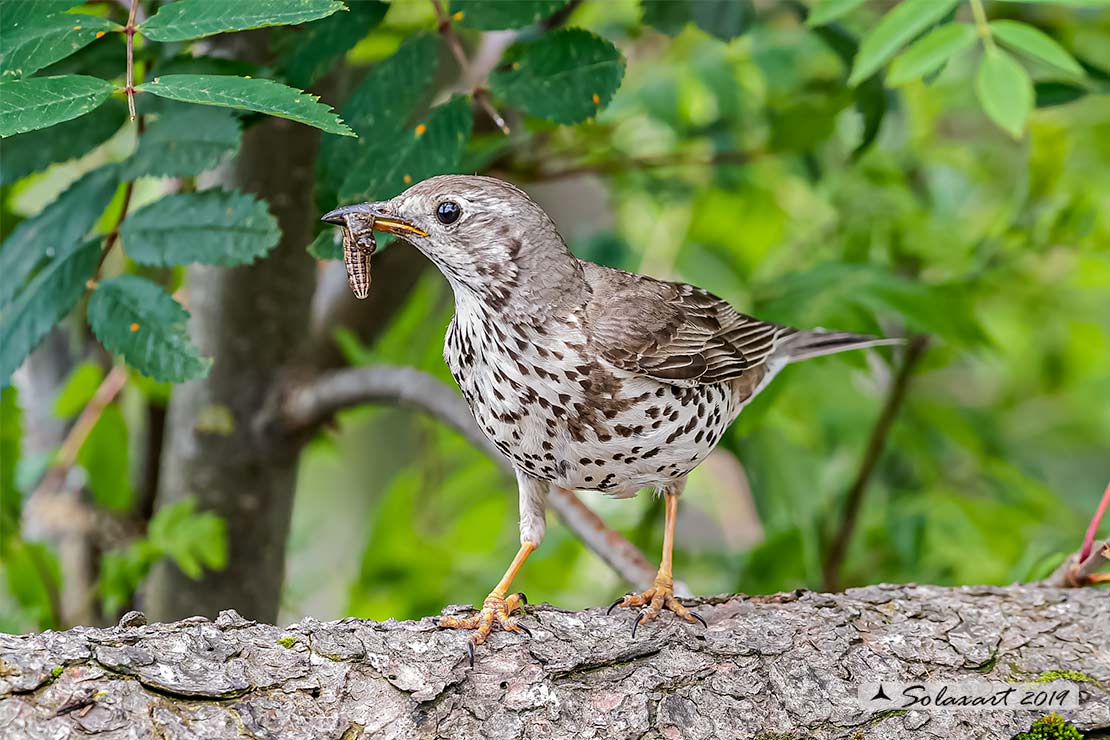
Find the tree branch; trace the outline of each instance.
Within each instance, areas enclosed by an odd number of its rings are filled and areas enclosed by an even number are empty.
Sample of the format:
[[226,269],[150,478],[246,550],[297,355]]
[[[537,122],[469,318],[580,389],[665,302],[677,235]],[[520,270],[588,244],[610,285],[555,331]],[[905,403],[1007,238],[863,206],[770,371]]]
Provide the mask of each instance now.
[[135,94],[134,81],[134,36],[136,32],[136,17],[140,0],[131,0],[129,10],[128,20],[124,30],[126,38],[126,85],[125,90],[127,97],[130,121],[136,121],[136,116],[134,98]]
[[629,614],[607,616],[601,608],[570,612],[545,605],[528,607],[523,621],[534,637],[496,631],[479,649],[473,670],[465,662],[466,631],[435,629],[430,621],[305,620],[284,628],[250,622],[227,610],[213,622],[200,618],[150,626],[134,611],[117,627],[23,636],[0,635],[0,733],[7,737],[85,737],[101,734],[122,740],[153,737],[366,738],[552,737],[659,738],[934,738],[941,740],[1012,737],[1044,712],[1002,711],[899,710],[906,697],[896,692],[891,708],[863,709],[856,698],[862,684],[873,682],[1008,682],[1045,681],[1067,669],[1069,683],[1051,686],[1081,692],[1078,707],[1061,714],[1089,737],[1103,737],[1110,726],[1110,671],[1103,650],[1110,641],[1110,599],[1095,591],[1007,587],[953,588],[885,585],[829,594],[802,592],[755,597],[725,596],[691,602],[708,619],[709,628],[692,627],[666,614],[629,635]]
[[[448,16],[440,0],[431,0],[437,20],[437,30],[444,39],[460,67],[462,77],[469,82],[470,69],[471,65],[463,49],[462,45],[451,24],[451,20]],[[508,125],[489,99],[488,93],[482,85],[478,83],[473,90],[474,99],[478,102],[501,131],[507,136],[511,133]]]
[[[379,403],[399,405],[419,410],[446,424],[488,455],[508,472],[512,471],[508,461],[478,428],[463,398],[450,387],[428,374],[413,368],[380,365],[371,367],[343,369],[324,374],[310,382],[294,387],[282,401],[281,415],[291,430],[304,432],[320,425],[340,410],[360,404]],[[574,492],[552,488],[548,502],[570,530],[623,578],[638,588],[647,588],[654,579],[656,569],[635,546],[609,527],[593,512],[580,501]],[[686,587],[676,582],[676,591]]]
[[840,572],[872,474],[884,450],[887,438],[905,397],[914,368],[923,356],[928,344],[928,337],[919,334],[909,342],[900,369],[891,386],[881,414],[873,429],[855,480],[846,497],[841,523],[823,560],[823,583],[826,590],[834,590],[838,587]]

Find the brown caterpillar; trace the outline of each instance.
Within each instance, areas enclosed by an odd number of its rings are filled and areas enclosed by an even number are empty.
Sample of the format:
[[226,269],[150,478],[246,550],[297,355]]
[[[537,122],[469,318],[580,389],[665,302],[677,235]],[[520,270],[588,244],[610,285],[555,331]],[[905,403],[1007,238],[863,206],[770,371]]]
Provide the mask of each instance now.
[[344,252],[344,261],[350,287],[357,298],[364,299],[368,296],[371,283],[371,257],[376,249],[376,242],[373,232],[374,218],[366,216],[353,214],[345,216],[346,226],[342,231]]

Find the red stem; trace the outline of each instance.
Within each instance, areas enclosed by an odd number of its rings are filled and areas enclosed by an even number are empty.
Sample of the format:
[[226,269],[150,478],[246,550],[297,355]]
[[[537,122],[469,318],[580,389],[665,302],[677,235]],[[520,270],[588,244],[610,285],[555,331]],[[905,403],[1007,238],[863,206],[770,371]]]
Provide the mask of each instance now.
[[1110,505],[1110,484],[1108,484],[1100,503],[1092,519],[1086,532],[1082,548],[1081,547],[1078,564],[1084,563],[1090,555],[1092,550],[1097,531],[1103,516]]

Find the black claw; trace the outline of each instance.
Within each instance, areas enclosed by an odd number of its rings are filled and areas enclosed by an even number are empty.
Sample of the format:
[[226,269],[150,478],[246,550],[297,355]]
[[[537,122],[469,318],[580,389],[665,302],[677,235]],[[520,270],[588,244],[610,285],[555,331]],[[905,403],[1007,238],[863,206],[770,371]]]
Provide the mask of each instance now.
[[612,613],[613,609],[620,605],[623,601],[625,597],[622,596],[613,602],[608,608],[606,614],[608,615]]
[[434,626],[439,626],[441,617],[437,616],[432,616],[430,620]]
[[640,610],[642,611],[638,612],[632,626],[631,633],[631,637],[635,638],[638,627],[641,623],[641,619],[644,615],[644,610]]
[[521,592],[518,592],[517,595],[522,605],[528,605],[528,599],[525,593]]
[[529,629],[523,624],[517,623],[516,626],[519,630],[525,633],[529,638],[533,638],[533,636]]
[[475,653],[474,644],[468,641],[467,646],[467,651],[469,664],[473,669],[475,662]]
[[708,625],[705,619],[701,615],[693,611],[689,611],[690,615],[697,620],[702,624],[704,628],[708,629]]

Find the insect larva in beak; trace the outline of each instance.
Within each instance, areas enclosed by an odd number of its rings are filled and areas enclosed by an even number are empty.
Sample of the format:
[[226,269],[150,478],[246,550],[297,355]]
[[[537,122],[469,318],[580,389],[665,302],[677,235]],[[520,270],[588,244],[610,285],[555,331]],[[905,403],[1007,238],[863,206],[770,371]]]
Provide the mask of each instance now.
[[372,217],[365,217],[349,214],[346,218],[346,226],[343,230],[344,261],[350,287],[357,298],[364,299],[368,296],[371,283],[371,257],[376,249],[376,241],[372,230],[374,221]]

